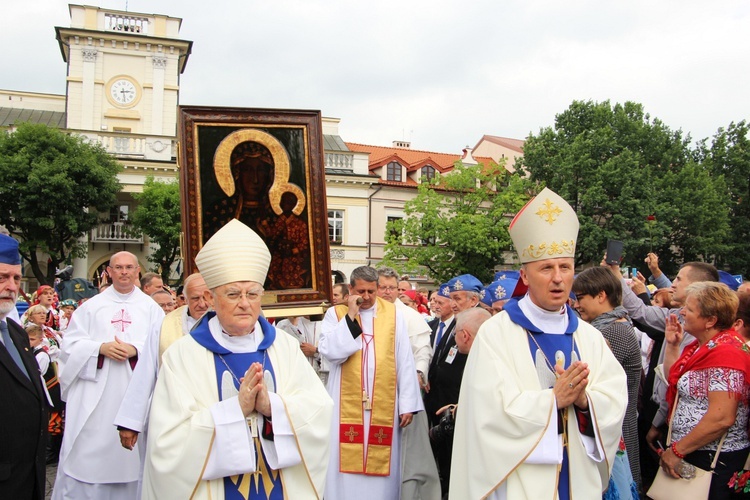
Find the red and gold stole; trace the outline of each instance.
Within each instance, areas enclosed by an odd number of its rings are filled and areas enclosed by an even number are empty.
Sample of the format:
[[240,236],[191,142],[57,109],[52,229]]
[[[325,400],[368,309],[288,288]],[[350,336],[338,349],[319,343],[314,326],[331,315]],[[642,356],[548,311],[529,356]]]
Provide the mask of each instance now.
[[[342,365],[341,372],[339,431],[340,453],[340,472],[382,476],[390,475],[391,446],[394,429],[394,413],[397,395],[396,356],[395,349],[396,309],[394,305],[380,298],[376,298],[376,312],[373,322],[373,344],[376,366],[370,397],[372,407],[371,412],[367,448],[364,441],[365,431],[364,419],[365,415],[362,380],[368,376],[362,373],[362,349],[351,355]],[[348,306],[339,304],[336,308],[337,317],[340,321],[347,313]]]

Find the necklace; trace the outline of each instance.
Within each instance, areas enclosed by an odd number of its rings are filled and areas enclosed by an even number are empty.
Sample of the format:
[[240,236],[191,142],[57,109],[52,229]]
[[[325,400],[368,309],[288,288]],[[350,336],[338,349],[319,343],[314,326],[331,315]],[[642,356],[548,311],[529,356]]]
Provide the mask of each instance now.
[[[546,354],[537,341],[534,336],[530,331],[526,330],[527,334],[532,340],[542,354],[548,366],[556,378],[558,378],[558,375],[554,367],[551,363]],[[572,334],[571,337],[571,360],[572,362],[572,357],[575,347],[575,340]]]
[[[222,362],[230,373],[237,384],[238,388],[241,384],[239,379],[223,357],[223,355],[217,353],[217,355]],[[263,353],[262,367],[265,372],[265,367],[266,355],[267,351],[264,349]]]
[[[562,425],[562,444],[563,448],[566,448],[568,444],[567,420],[568,408],[558,409]],[[526,330],[527,333],[542,354],[548,366],[554,375],[555,379],[559,378],[558,374],[538,342],[530,331]],[[572,359],[572,354],[574,351],[575,340],[571,334],[571,361]],[[558,463],[557,470],[559,475],[562,465]]]

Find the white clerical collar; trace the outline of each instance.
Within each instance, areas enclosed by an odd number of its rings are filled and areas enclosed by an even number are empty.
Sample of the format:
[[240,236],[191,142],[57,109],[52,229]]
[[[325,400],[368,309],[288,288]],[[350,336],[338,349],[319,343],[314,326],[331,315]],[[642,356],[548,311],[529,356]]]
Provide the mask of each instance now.
[[534,304],[527,293],[523,298],[519,300],[519,307],[526,317],[541,331],[545,333],[556,334],[564,334],[567,329],[568,323],[568,316],[564,305],[559,311],[548,311]]
[[210,319],[208,324],[210,332],[214,338],[221,346],[234,353],[242,353],[257,352],[257,346],[262,342],[264,337],[259,322],[256,322],[253,332],[240,336],[230,336],[224,332],[218,320],[218,315]]
[[377,302],[378,301],[374,301],[372,307],[365,309],[360,308],[359,312],[361,316],[364,312],[364,314],[367,315],[371,314],[375,316],[376,316],[377,306],[376,308]]
[[125,294],[123,294],[119,292],[112,286],[112,291],[115,295],[115,296],[124,301],[128,299],[135,293],[136,288],[134,285],[131,291]]

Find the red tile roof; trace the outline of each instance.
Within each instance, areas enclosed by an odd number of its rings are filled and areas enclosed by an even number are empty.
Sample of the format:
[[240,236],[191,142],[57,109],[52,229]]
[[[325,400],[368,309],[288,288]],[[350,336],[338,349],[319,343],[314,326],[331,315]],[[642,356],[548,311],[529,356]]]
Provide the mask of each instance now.
[[[366,145],[346,142],[347,147],[354,152],[362,152],[370,154],[369,161],[369,168],[371,171],[382,166],[386,165],[392,161],[396,161],[407,168],[408,173],[428,165],[432,166],[442,173],[452,170],[455,163],[463,158],[464,154],[455,154],[441,153],[394,147],[387,147]],[[487,165],[493,161],[491,158],[483,157],[474,157],[477,162]]]
[[516,151],[523,154],[523,147],[525,140],[501,137],[498,136],[484,135],[474,147],[474,150],[485,140]]

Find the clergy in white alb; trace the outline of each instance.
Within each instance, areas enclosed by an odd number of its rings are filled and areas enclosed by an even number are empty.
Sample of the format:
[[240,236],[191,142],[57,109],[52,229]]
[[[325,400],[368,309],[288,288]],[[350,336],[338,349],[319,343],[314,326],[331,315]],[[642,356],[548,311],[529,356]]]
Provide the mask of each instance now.
[[135,498],[140,468],[139,454],[127,451],[120,446],[117,432],[112,424],[150,330],[159,326],[164,316],[162,309],[151,299],[134,286],[139,270],[136,257],[128,252],[121,252],[112,256],[108,270],[114,285],[87,301],[76,311],[67,330],[61,351],[62,369],[59,375],[63,400],[67,401],[66,412],[66,426],[60,454],[60,460],[52,498]]
[[257,234],[236,219],[217,232],[204,246],[195,259],[212,297],[215,312],[206,313],[188,335],[178,340],[164,353],[149,416],[147,456],[143,484],[143,499],[185,498],[210,499],[322,498],[328,455],[332,401],[299,348],[297,341],[274,327],[261,317],[260,305],[270,257],[267,247]]
[[[201,317],[209,308],[208,299],[203,295],[207,288],[203,279],[199,273],[195,273],[185,278],[184,289],[188,304],[178,308],[166,315],[161,325],[150,332],[145,346],[137,364],[118,412],[113,423],[117,428],[123,448],[133,450],[139,438],[139,434],[146,431],[148,415],[162,354],[174,342],[188,333]],[[141,473],[139,477],[139,484],[141,483],[146,451],[146,440],[144,436],[139,447],[141,466]]]
[[566,303],[573,283],[575,247],[578,225],[576,214],[563,199],[548,189],[544,190],[516,215],[509,230],[522,263],[521,278],[528,287],[527,296],[507,302],[503,310],[482,325],[469,354],[463,376],[456,417],[450,488],[450,499],[478,499],[599,498],[606,487],[621,434],[621,426],[627,402],[626,376],[598,331],[578,318]]
[[354,270],[351,275],[350,293],[345,304],[331,309],[325,314],[319,350],[331,365],[328,389],[334,401],[334,411],[331,425],[332,445],[325,496],[327,500],[356,498],[360,500],[394,498],[399,498],[401,483],[401,429],[410,424],[415,413],[423,410],[413,357],[404,319],[392,304],[376,296],[378,275],[374,268],[363,266]]
[[[177,340],[188,333],[210,306],[204,295],[207,288],[203,279],[199,273],[194,273],[185,279],[184,289],[187,304],[176,309],[165,316],[160,326],[151,331],[122,401],[114,422],[120,433],[120,440],[123,447],[131,450],[136,443],[138,434],[146,430],[148,414],[163,352]],[[141,446],[142,451],[145,452],[145,446]]]
[[274,324],[278,329],[284,331],[290,335],[298,341],[301,350],[319,377],[324,386],[327,384],[328,372],[329,370],[327,362],[319,353],[318,346],[322,323],[321,321],[312,321],[306,316],[288,317]]
[[[410,425],[404,428],[400,435],[401,443],[401,497],[406,499],[437,500],[441,499],[441,489],[438,469],[432,454],[432,450],[429,438],[429,427],[426,412],[418,412]],[[399,285],[405,286],[405,282],[399,282],[399,274],[392,267],[378,267],[378,297],[395,305],[398,314],[403,316],[411,347],[420,387],[425,389],[432,351],[430,345],[431,328],[422,315],[416,310],[404,304],[399,298]]]

